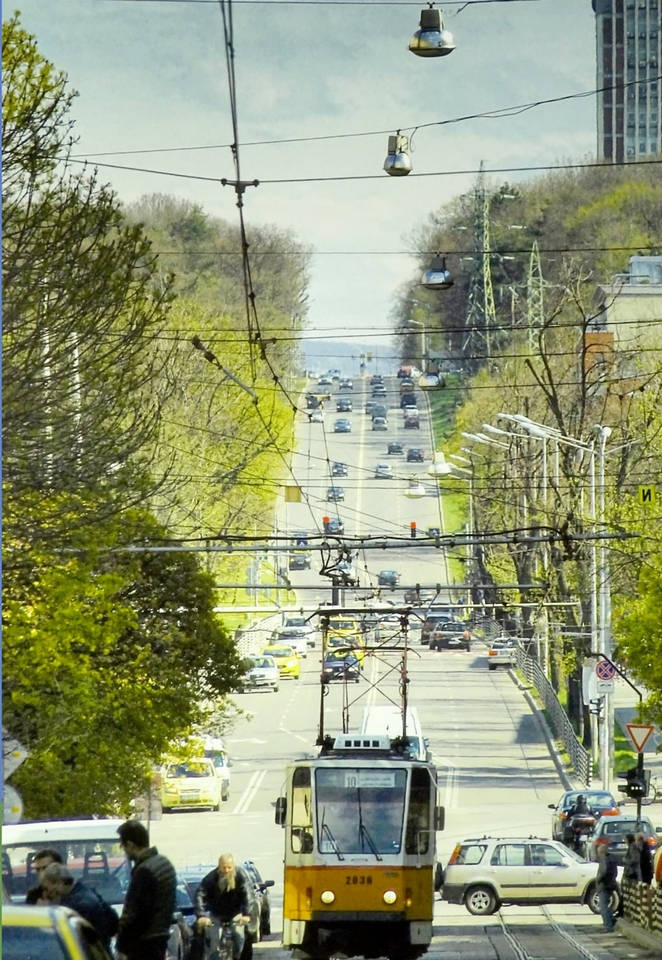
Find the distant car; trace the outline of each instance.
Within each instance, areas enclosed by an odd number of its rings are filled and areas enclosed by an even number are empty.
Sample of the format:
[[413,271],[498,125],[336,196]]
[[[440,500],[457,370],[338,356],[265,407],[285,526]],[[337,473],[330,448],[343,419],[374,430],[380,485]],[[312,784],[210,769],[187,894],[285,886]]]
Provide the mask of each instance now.
[[349,398],[339,398],[336,403],[336,410],[339,412],[351,412],[353,408],[352,400]]
[[420,420],[418,415],[413,415],[409,414],[404,419],[404,429],[420,429]]
[[387,454],[391,455],[402,454],[404,453],[403,445],[398,442],[390,442],[387,447]]
[[338,518],[329,518],[324,524],[324,533],[335,535],[340,535],[344,533],[344,522]]
[[312,394],[306,394],[306,405],[307,409],[317,409],[320,405],[320,401],[316,395]]
[[400,579],[400,574],[397,570],[391,569],[384,569],[379,571],[378,576],[378,585],[385,586],[396,587]]
[[366,414],[372,414],[376,405],[376,400],[367,400],[364,409]]
[[353,391],[353,381],[348,378],[342,378],[339,383],[339,389],[342,390]]
[[197,758],[186,761],[164,764],[161,783],[161,801],[163,814],[175,809],[202,808],[214,811],[219,810],[222,798],[222,786],[220,778],[216,774],[213,762],[208,758]]
[[424,462],[425,458],[423,449],[419,448],[409,448],[407,451],[406,458],[407,462]]
[[323,412],[319,409],[315,409],[310,415],[309,419],[311,423],[322,423],[324,420]]
[[372,421],[372,431],[388,431],[388,423],[385,417],[375,417]]
[[232,762],[221,738],[210,736],[206,736],[203,745],[203,754],[206,758],[211,759],[215,769],[216,775],[221,781],[221,798],[223,802],[227,802],[230,796],[231,776],[231,772]]
[[262,655],[273,657],[279,672],[281,678],[290,677],[297,680],[300,678],[300,659],[295,650],[291,645],[270,644],[263,649]]
[[348,433],[352,431],[351,421],[345,418],[337,418],[334,423],[334,429],[333,427],[335,433]]
[[318,385],[323,386],[330,386],[332,383],[332,378],[326,375],[323,375],[318,378]]
[[372,386],[377,383],[382,383],[383,381],[383,376],[380,374],[372,374],[369,381],[370,385]]
[[95,929],[73,910],[62,906],[30,906],[2,903],[2,949],[4,960],[52,960],[110,960],[110,956]]
[[375,468],[374,477],[377,479],[392,479],[394,475],[393,467],[387,463],[378,463]]
[[360,679],[360,671],[359,662],[356,656],[349,654],[344,656],[341,654],[330,651],[324,658],[322,668],[322,677],[324,682],[328,682],[336,680],[342,680],[352,681],[358,683]]
[[427,612],[421,628],[421,643],[425,645],[429,643],[431,633],[439,623],[454,620],[453,613],[449,610],[441,610],[438,609]]
[[345,497],[344,488],[340,486],[329,486],[327,489],[326,500],[331,502],[344,501]]
[[436,537],[440,536],[441,531],[439,527],[431,526],[426,529],[426,537]]
[[498,666],[503,665],[509,667],[515,663],[515,642],[509,637],[496,637],[491,642],[488,651],[488,669],[492,671],[496,670]]
[[599,819],[589,845],[588,852],[590,859],[597,860],[598,849],[602,846],[607,846],[617,864],[622,865],[627,848],[626,834],[642,833],[645,841],[652,853],[657,846],[662,827],[654,827],[650,819],[645,816],[638,818],[632,815],[623,814]]
[[[596,914],[600,912],[596,880],[596,866],[559,842],[530,836],[501,838],[483,836],[465,840],[455,846],[444,872],[442,898],[446,902],[463,904],[472,915],[485,916],[495,913],[503,904],[528,905],[563,903],[585,903]],[[613,906],[618,907],[619,895],[615,891]]]
[[288,566],[289,570],[311,569],[312,557],[310,551],[304,550],[300,550],[289,555]]
[[333,462],[332,464],[331,473],[332,477],[344,477],[348,476],[348,468],[346,463],[340,462]]
[[436,650],[462,648],[468,651],[471,651],[471,632],[467,623],[460,621],[451,621],[439,622],[433,629],[429,636],[429,650]]
[[319,637],[319,631],[303,616],[290,616],[285,619],[284,628],[297,627],[305,634],[308,647],[314,647]]
[[308,632],[306,628],[295,626],[284,626],[274,632],[269,643],[277,645],[287,645],[292,646],[299,657],[306,658],[308,649],[307,638]]
[[414,393],[406,392],[401,395],[400,400],[400,407],[403,408],[407,406],[416,406],[416,397]]
[[574,805],[579,795],[583,795],[586,799],[587,805],[597,814],[601,817],[619,816],[621,812],[616,801],[611,793],[607,791],[587,788],[566,791],[561,796],[557,804],[548,804],[549,809],[553,810],[552,823],[552,838],[563,841],[564,837],[564,828],[569,809]]
[[248,666],[241,680],[242,690],[247,691],[262,689],[278,692],[280,674],[273,658],[265,655],[259,655],[247,660]]
[[385,397],[387,392],[385,387],[381,384],[375,384],[372,389],[372,397],[376,398],[381,397]]
[[377,417],[382,417],[387,420],[388,414],[388,409],[386,405],[380,403],[376,403],[372,411],[371,415],[373,420]]

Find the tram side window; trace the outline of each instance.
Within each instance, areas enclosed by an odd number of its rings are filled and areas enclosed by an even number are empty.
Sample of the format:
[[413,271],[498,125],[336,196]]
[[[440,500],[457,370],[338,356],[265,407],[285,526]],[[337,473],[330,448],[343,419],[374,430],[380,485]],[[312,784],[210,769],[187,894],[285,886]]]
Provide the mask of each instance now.
[[291,828],[291,848],[293,853],[310,853],[313,849],[312,812],[311,801],[311,777],[309,768],[295,768],[292,781]]
[[426,854],[430,847],[430,777],[427,770],[419,768],[413,768],[411,778],[410,797],[405,844],[406,854]]

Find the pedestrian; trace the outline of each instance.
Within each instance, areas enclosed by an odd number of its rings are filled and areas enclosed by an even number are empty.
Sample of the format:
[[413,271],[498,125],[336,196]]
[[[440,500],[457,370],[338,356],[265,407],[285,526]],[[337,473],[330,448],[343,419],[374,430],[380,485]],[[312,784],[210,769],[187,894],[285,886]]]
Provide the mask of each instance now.
[[176,874],[172,863],[149,844],[149,835],[144,825],[136,820],[128,820],[118,828],[120,844],[133,864],[129,886],[127,890],[117,936],[118,960],[163,960],[176,903]]
[[49,902],[68,907],[74,910],[95,928],[108,951],[112,937],[117,933],[119,921],[117,913],[92,887],[75,878],[67,867],[60,863],[51,863],[42,872],[42,884],[45,897]]
[[[215,926],[214,939],[224,923],[240,918],[233,926],[234,960],[239,960],[244,950],[246,936],[242,925],[250,923],[253,904],[253,894],[252,885],[244,871],[237,867],[232,853],[224,853],[219,857],[218,866],[204,877],[197,890],[195,908],[198,930],[206,932],[205,928]],[[208,912],[212,917],[205,916]]]
[[640,858],[640,876],[641,882],[650,885],[653,878],[653,866],[652,855],[643,833],[639,832],[635,836],[636,845],[638,849]]
[[63,858],[59,851],[54,848],[43,848],[34,853],[31,865],[35,872],[38,880],[37,884],[28,889],[26,895],[25,903],[29,905],[38,905],[44,898],[44,893],[41,880],[41,876],[46,867],[53,863],[62,864]]
[[633,882],[637,882],[641,881],[641,874],[640,851],[636,843],[635,834],[629,833],[626,836],[627,849],[623,861],[623,878]]
[[604,929],[607,933],[613,931],[616,921],[611,905],[613,893],[618,890],[617,879],[617,867],[607,845],[601,845],[598,849],[598,869],[596,877],[596,884],[598,892],[600,912],[602,917]]

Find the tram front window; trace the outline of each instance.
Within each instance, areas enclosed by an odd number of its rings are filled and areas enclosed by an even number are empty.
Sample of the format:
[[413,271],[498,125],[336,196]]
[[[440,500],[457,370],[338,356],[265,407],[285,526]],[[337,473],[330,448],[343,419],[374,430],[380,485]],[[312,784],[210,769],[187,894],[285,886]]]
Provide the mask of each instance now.
[[315,790],[317,841],[321,853],[334,853],[340,857],[347,854],[371,853],[379,860],[383,854],[400,853],[406,793],[406,770],[354,768],[331,769],[317,769],[315,773]]

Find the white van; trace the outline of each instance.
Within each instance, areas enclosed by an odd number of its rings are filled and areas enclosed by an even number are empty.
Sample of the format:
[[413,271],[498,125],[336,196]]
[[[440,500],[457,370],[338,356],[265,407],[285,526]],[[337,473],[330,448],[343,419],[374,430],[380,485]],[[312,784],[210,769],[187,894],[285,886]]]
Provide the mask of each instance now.
[[[366,707],[363,714],[361,729],[361,734],[369,735],[388,734],[391,740],[402,736],[402,711],[397,707],[391,704]],[[423,735],[418,713],[415,708],[407,708],[406,721],[406,731],[410,744],[410,754],[413,759],[429,761],[430,757],[428,746],[429,741]]]
[[36,854],[43,848],[56,849],[74,876],[93,887],[108,903],[121,906],[130,880],[130,865],[120,844],[117,830],[124,819],[102,819],[37,821],[2,825],[2,852],[3,886],[15,904],[24,902],[27,890],[36,885],[38,880],[32,865]]

